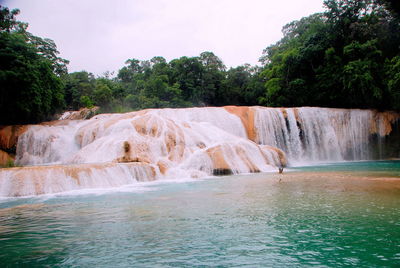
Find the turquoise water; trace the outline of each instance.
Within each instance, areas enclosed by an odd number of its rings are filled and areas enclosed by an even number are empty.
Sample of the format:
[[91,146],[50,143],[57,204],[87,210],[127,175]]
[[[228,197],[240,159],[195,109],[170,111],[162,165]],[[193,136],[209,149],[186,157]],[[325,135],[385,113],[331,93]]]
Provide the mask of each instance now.
[[393,175],[400,177],[400,160],[392,160],[390,161],[370,161],[348,162],[343,162],[323,164],[315,166],[308,166],[298,167],[292,168],[292,170],[299,171],[345,171],[368,172],[389,172]]
[[[389,267],[400,266],[400,192],[399,161],[384,162],[347,163],[305,168],[282,174],[258,174],[242,176],[229,176],[206,180],[175,183],[171,182],[147,184],[136,190],[91,194],[67,195],[0,200],[0,262],[2,267],[204,267],[297,267],[302,266],[335,267],[347,265],[361,267]],[[361,172],[370,174],[368,179],[359,179]]]

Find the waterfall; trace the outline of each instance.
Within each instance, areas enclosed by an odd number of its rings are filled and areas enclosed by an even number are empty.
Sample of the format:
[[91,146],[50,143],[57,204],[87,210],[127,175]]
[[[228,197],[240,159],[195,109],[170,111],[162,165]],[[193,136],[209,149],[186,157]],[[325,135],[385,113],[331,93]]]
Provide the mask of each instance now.
[[79,148],[74,140],[77,122],[71,121],[66,125],[53,126],[43,125],[36,125],[30,126],[24,134],[19,137],[17,148],[16,163],[20,165],[33,165],[62,163],[68,155],[79,150]]
[[140,181],[191,178],[200,178],[205,176],[274,171],[282,166],[349,160],[367,160],[373,158],[372,147],[373,138],[381,143],[376,145],[377,148],[383,147],[384,138],[391,133],[392,127],[400,118],[399,114],[387,112],[381,113],[369,110],[317,108],[313,107],[291,108],[241,107],[219,107],[176,109],[152,109],[122,114],[106,114],[98,115],[88,120],[65,120],[23,127],[17,134],[11,131],[0,131],[0,141],[10,147],[9,141],[17,139],[2,136],[18,134],[15,162],[26,167],[18,168],[0,169],[0,196],[15,196],[62,192],[79,189],[122,186]]
[[298,163],[302,164],[311,162],[330,161],[357,160],[369,160],[372,156],[370,145],[371,134],[374,134],[374,127],[377,134],[385,125],[381,122],[374,121],[374,111],[370,110],[316,108],[312,107],[292,108],[268,108],[256,107],[255,126],[257,135],[256,142],[262,144],[273,146],[281,149],[286,152],[289,161],[294,164]]

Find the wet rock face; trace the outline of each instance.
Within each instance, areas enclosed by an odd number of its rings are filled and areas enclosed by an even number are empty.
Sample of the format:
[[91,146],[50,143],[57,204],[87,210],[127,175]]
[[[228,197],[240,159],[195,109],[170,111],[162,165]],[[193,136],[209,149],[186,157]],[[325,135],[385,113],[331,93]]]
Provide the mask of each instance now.
[[400,115],[399,113],[387,111],[383,112],[376,112],[375,110],[373,117],[371,118],[370,129],[370,133],[379,135],[380,137],[384,137],[390,135],[394,129],[395,131],[400,119]]
[[1,150],[0,151],[0,167],[6,167],[10,165],[14,162],[14,158],[6,152],[5,152]]
[[18,140],[18,137],[24,133],[27,130],[28,126],[26,125],[12,125],[10,126],[0,126],[0,149],[10,152],[10,151],[14,151],[15,154],[16,145]]
[[374,159],[400,159],[400,118],[391,125],[391,130],[389,134],[382,136],[377,133],[373,134],[370,140],[370,145],[372,149]]
[[261,148],[266,150],[275,152],[278,159],[277,164],[277,166],[282,168],[286,167],[288,163],[286,162],[288,161],[285,153],[281,150],[275,147],[270,146],[266,145],[262,145]]
[[61,115],[58,119],[59,120],[84,120],[89,119],[96,115],[98,113],[99,107],[97,106],[90,108],[82,108],[78,111],[68,111]]
[[130,146],[129,142],[125,141],[123,145],[124,151],[125,155],[126,154],[130,153]]
[[232,175],[233,173],[231,169],[216,168],[218,169],[213,169],[213,175],[215,176],[219,176]]
[[131,157],[131,146],[129,142],[128,141],[124,141],[123,146],[124,155],[121,157],[117,159],[117,162],[123,163],[136,162],[149,162],[147,161],[140,161],[138,157]]
[[239,117],[246,131],[246,132],[248,139],[253,140],[251,141],[256,141],[256,129],[254,125],[254,116],[255,110],[253,107],[239,106],[225,106],[224,109],[233,114]]

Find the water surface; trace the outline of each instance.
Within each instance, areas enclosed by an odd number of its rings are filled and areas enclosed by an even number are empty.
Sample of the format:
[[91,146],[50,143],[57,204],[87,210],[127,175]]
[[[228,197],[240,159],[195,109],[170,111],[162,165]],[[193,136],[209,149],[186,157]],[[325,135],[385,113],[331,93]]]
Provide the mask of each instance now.
[[145,184],[138,190],[88,194],[50,196],[0,200],[0,262],[2,266],[97,267],[200,267],[208,266],[231,267],[243,266],[248,267],[292,267],[305,266],[336,267],[346,265],[361,267],[400,266],[400,161],[381,161],[375,162],[345,163],[295,169],[282,175],[276,174],[259,174],[222,177],[197,181],[158,183]]

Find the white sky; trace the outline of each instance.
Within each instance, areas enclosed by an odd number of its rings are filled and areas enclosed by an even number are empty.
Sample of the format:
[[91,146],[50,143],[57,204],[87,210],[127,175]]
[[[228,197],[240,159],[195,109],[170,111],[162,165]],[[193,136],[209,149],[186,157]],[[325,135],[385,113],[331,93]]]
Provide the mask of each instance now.
[[0,0],[1,3],[10,8],[19,8],[21,12],[17,19],[29,23],[28,31],[38,36],[53,39],[61,53],[60,56],[69,60],[69,72],[85,70],[99,75],[106,71],[116,71],[122,67],[127,59],[134,58],[141,60],[148,60],[155,56],[164,56],[168,61],[183,56],[197,56],[204,51],[211,51],[221,58],[228,67],[234,67],[246,63],[257,64],[263,49],[279,40],[282,36],[281,29],[285,24],[316,12],[323,12],[323,0],[107,0]]

